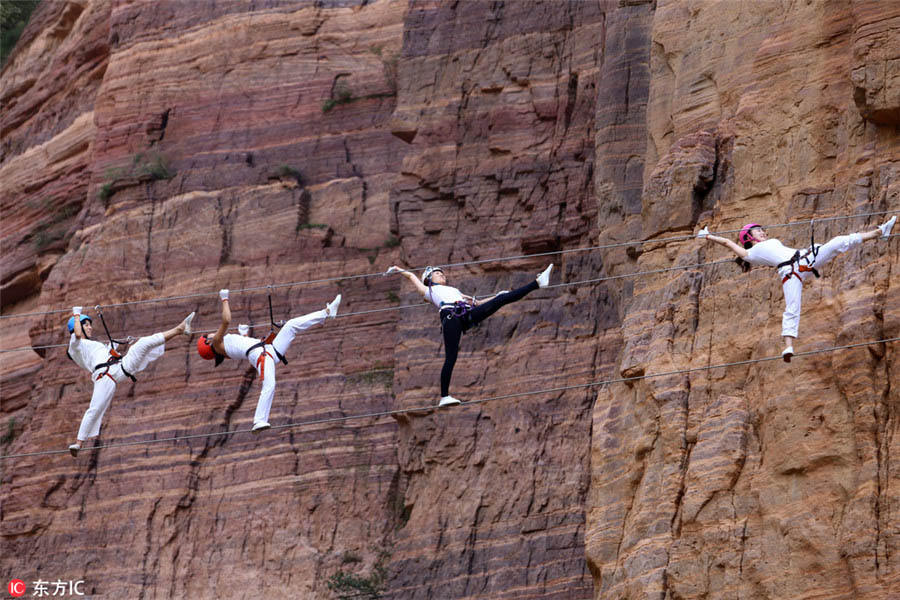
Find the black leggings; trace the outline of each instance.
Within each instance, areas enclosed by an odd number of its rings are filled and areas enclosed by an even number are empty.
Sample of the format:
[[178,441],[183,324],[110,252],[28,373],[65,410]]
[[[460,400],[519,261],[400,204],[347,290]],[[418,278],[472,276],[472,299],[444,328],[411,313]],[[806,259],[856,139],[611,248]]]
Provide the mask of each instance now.
[[479,324],[493,314],[503,306],[520,300],[533,291],[539,288],[536,280],[511,292],[502,293],[489,301],[474,307],[465,315],[461,317],[455,317],[449,309],[441,310],[441,319],[445,349],[445,360],[441,372],[441,397],[449,395],[449,387],[452,374],[458,355],[461,336],[463,332]]

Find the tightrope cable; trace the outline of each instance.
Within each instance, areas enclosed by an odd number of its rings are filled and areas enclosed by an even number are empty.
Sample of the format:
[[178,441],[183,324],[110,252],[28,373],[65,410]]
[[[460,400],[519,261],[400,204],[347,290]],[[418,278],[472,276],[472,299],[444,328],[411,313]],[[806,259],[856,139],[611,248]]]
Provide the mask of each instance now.
[[[696,239],[696,234],[665,238],[627,241],[579,248],[558,250],[539,253],[501,257],[436,265],[446,268],[526,259],[615,248],[648,244],[659,244]],[[291,287],[310,284],[327,283],[382,276],[384,272],[379,272],[290,282],[229,290],[233,293],[251,292],[277,288]],[[215,291],[164,297],[99,305],[101,309],[214,296],[219,292]],[[818,218],[813,220],[808,220],[766,225],[765,228],[773,228],[790,227],[830,221],[843,220],[885,215],[897,211],[884,211],[850,215]],[[71,308],[35,312],[0,315],[0,319],[20,318],[67,313]],[[740,232],[740,229],[710,232],[714,235]],[[426,267],[419,267],[408,270],[415,272],[423,271]],[[90,303],[82,303],[83,307]]]
[[[586,383],[495,396],[461,403],[460,406],[476,405],[495,401],[540,394],[549,394],[578,389],[584,389],[619,383],[627,383],[652,378],[679,375],[715,369],[759,363],[784,359],[781,355],[682,369],[665,372],[610,379]],[[271,426],[272,430],[293,428],[391,416],[395,415],[425,412],[437,410],[437,406],[430,405],[410,408],[324,418]],[[102,449],[108,449],[186,440],[227,436],[242,433],[249,433],[251,429],[238,429],[226,431],[215,432],[99,445],[80,450],[84,452]],[[884,343],[900,341],[900,337],[895,337],[877,340],[837,346],[796,353],[793,358],[803,357]],[[62,454],[68,454],[68,449],[37,452],[0,455],[0,460],[27,457]]]
[[[735,259],[722,260],[678,266],[623,274],[549,285],[546,289],[567,287],[579,285],[603,282],[687,269],[699,268],[709,266],[732,263]],[[339,314],[334,318],[343,318],[347,317],[429,306],[429,302],[419,302],[417,303],[371,309]],[[20,351],[67,347],[68,344],[50,344],[52,345],[28,346],[0,350],[0,354]],[[269,325],[267,323],[250,325],[250,327],[260,327]],[[900,237],[900,234],[890,234],[887,238]],[[272,287],[285,287],[293,284],[280,284]],[[216,330],[194,332],[197,333],[212,333]],[[263,286],[249,289],[266,289],[270,286]],[[669,241],[682,238],[668,238]],[[809,223],[808,220],[800,223]],[[150,300],[139,302],[152,302]],[[692,240],[696,236],[690,236]],[[826,219],[817,219],[817,221]]]
[[[697,268],[714,265],[731,263],[734,259],[726,259],[712,262],[700,263],[629,273],[618,275],[548,285],[545,289],[568,287],[574,286],[648,275],[680,270]],[[420,302],[416,303],[371,309],[339,314],[334,318],[343,318],[355,316],[430,306],[429,302]],[[52,345],[30,346],[0,350],[0,354],[19,351],[65,347],[69,344],[50,344]],[[193,333],[202,334],[213,333],[216,329],[207,331],[196,331]],[[253,328],[266,326],[270,323],[251,324]]]

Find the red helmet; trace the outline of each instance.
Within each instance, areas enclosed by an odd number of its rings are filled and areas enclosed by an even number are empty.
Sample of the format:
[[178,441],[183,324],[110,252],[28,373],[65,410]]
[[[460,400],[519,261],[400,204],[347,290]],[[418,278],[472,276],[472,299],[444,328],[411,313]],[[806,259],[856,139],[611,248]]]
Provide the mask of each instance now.
[[741,230],[739,234],[739,242],[743,245],[751,241],[755,241],[753,237],[749,232],[754,228],[761,228],[763,225],[752,223],[744,226]]
[[199,354],[203,359],[207,360],[211,360],[217,357],[216,356],[208,337],[204,335],[199,338],[197,344],[197,350]]

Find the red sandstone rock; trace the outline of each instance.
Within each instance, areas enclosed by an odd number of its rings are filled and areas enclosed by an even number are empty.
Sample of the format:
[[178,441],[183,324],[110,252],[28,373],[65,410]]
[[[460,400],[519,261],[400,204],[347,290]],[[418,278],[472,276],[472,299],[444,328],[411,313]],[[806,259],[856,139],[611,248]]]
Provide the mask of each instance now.
[[900,22],[900,7],[893,3],[868,0],[857,0],[852,3],[853,25],[852,45],[853,59],[850,76],[854,87],[853,92],[856,105],[863,117],[872,122],[888,125],[900,125],[900,41],[896,35]]
[[[886,598],[900,594],[900,581],[889,549],[896,543],[882,507],[893,502],[889,484],[892,442],[883,433],[893,402],[892,344],[798,358],[789,366],[779,360],[614,385],[600,392],[594,411],[591,490],[585,541],[599,598]],[[849,5],[796,5],[665,2],[656,4],[647,122],[651,137],[643,200],[645,236],[690,234],[706,223],[714,230],[736,229],[748,221],[768,223],[900,209],[894,194],[897,146],[887,128],[864,124],[853,106],[849,83],[853,20]],[[619,367],[625,377],[778,356],[782,293],[771,269],[758,268],[746,275],[728,264],[638,280],[623,319],[625,346]],[[895,276],[896,242],[869,243],[824,267],[823,278],[806,286],[800,339],[795,347],[813,349],[896,336]],[[726,258],[721,247],[690,241],[645,246],[638,260],[641,271]],[[816,241],[849,231],[870,229],[882,217],[816,224]],[[809,226],[769,231],[794,247],[809,243]],[[718,139],[697,144],[712,130]],[[877,54],[853,61],[881,61]],[[695,188],[708,189],[699,200]]]

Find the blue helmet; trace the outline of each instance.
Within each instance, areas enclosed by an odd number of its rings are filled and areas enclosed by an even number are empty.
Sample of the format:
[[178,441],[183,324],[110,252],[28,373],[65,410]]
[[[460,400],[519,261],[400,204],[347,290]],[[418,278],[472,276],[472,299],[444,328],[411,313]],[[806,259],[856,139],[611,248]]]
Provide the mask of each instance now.
[[[73,316],[68,319],[67,326],[69,333],[73,333],[74,329],[75,317]],[[83,323],[84,321],[88,321],[92,323],[92,319],[88,315],[82,314],[79,320]]]

